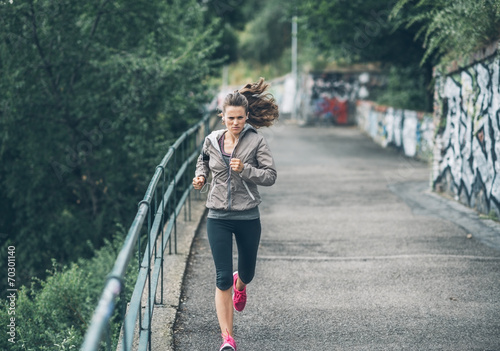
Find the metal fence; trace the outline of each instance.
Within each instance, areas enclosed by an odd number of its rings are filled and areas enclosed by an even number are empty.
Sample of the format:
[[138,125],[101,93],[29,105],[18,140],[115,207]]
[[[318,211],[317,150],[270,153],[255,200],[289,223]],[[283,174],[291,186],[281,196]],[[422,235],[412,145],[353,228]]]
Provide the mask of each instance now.
[[[151,324],[155,303],[163,304],[163,301],[154,301],[158,285],[161,290],[160,299],[163,300],[163,269],[164,253],[167,247],[172,254],[172,241],[174,253],[177,253],[176,220],[184,206],[186,216],[191,217],[190,196],[195,163],[203,140],[210,130],[210,120],[212,115],[207,113],[202,120],[181,135],[170,148],[156,169],[142,201],[138,205],[138,210],[107,280],[100,299],[86,333],[81,351],[98,351],[103,344],[110,350],[112,344],[109,330],[112,317],[119,297],[123,298],[125,273],[133,256],[137,253],[139,268],[138,275],[127,312],[122,314],[121,350],[130,350],[135,337],[138,342],[138,350],[151,350]],[[147,229],[146,247],[141,246],[141,235]],[[138,322],[138,335],[133,335]],[[143,295],[146,301],[143,305]]]

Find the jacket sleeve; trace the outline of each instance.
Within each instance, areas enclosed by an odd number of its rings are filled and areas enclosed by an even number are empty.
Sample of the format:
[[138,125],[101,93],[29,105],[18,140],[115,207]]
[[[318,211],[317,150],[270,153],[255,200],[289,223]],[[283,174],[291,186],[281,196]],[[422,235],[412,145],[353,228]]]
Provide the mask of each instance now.
[[250,165],[252,164],[244,163],[244,168],[240,175],[244,180],[250,181],[257,185],[266,186],[270,186],[274,184],[277,177],[277,173],[273,157],[271,151],[266,142],[264,138],[262,138],[259,143],[257,147],[256,155],[257,163],[257,167]]
[[207,151],[208,141],[209,143],[208,139],[205,139],[200,155],[199,155],[197,160],[195,173],[195,177],[202,176],[205,178],[205,182],[207,181],[210,173],[209,164],[209,159],[210,159],[209,155]]

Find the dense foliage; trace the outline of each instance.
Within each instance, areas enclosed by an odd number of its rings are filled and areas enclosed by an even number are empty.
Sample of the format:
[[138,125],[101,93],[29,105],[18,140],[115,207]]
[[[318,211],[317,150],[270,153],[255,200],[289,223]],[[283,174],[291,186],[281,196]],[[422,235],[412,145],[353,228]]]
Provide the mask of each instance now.
[[378,62],[404,64],[415,61],[415,56],[420,57],[423,51],[420,43],[413,40],[414,34],[410,29],[395,30],[395,23],[390,17],[394,2],[387,0],[383,1],[377,0],[354,0],[350,1],[338,0],[316,0],[305,2],[299,2],[299,10],[302,27],[303,38],[313,43],[333,60],[341,63],[370,62]]
[[[337,0],[331,1],[319,0],[304,2],[298,2],[298,11],[303,33],[302,37],[308,47],[317,47],[320,53],[318,57],[346,66],[357,63],[376,63],[389,75],[393,75],[397,72],[404,73],[398,78],[406,81],[398,82],[397,78],[388,80],[388,89],[379,102],[403,108],[414,108],[420,110],[432,110],[432,92],[429,88],[432,80],[432,61],[420,68],[420,63],[425,51],[423,47],[421,38],[415,39],[418,29],[413,26],[402,26],[397,24],[402,20],[396,15],[391,16],[395,2],[391,0],[355,0],[351,1]],[[403,84],[407,90],[401,94],[400,89]]]
[[376,62],[388,73],[388,89],[381,97],[379,102],[405,108],[428,110],[432,110],[432,70],[434,66],[469,55],[476,50],[499,39],[500,27],[500,0],[480,0],[476,1],[462,0],[350,0],[313,0],[305,2],[297,1],[297,8],[303,28],[302,32],[306,47],[315,47],[319,57],[326,57],[328,61],[342,64]]
[[[290,33],[291,22],[286,3],[285,5],[278,1],[270,1],[264,3],[258,16],[253,17],[246,26],[245,30],[242,34],[239,46],[239,51],[240,57],[248,61],[260,62],[264,64],[276,62],[290,46],[291,42],[291,31]],[[289,72],[291,67],[287,67]]]
[[[66,267],[62,267],[54,261],[49,275],[46,280],[35,279],[32,285],[21,287],[17,293],[15,309],[8,309],[6,301],[2,301],[0,312],[0,322],[4,328],[9,325],[11,317],[15,318],[16,331],[14,337],[5,332],[0,341],[0,350],[21,351],[29,350],[38,351],[65,350],[78,349],[85,333],[103,287],[106,276],[112,267],[122,243],[121,235],[117,235],[114,239],[105,243],[101,249],[95,251],[95,256],[89,260],[81,259]],[[130,267],[129,272],[126,277],[124,299],[120,300],[115,311],[111,328],[113,342],[116,347],[120,325],[118,318],[122,312],[123,304],[130,296],[135,280],[134,267]],[[124,228],[118,228],[118,233],[122,232]],[[12,311],[16,314],[8,314]]]
[[422,69],[417,65],[410,65],[406,67],[394,65],[388,69],[387,76],[387,84],[377,96],[376,101],[380,104],[397,108],[413,110],[421,110],[428,106],[432,106],[433,100],[428,91],[428,82],[425,75],[422,73]]
[[0,166],[0,233],[8,234],[8,240],[3,240],[0,259],[4,264],[7,245],[17,246],[17,285],[29,284],[32,276],[42,277],[53,258],[62,264],[92,255],[93,249],[111,237],[115,223],[128,226],[154,169],[176,135],[201,116],[199,111],[212,94],[208,89],[206,80],[216,62],[212,56],[219,39],[213,21],[205,15],[206,9],[193,0],[154,1],[149,0],[91,1],[51,0],[39,1],[0,1]]
[[392,17],[399,18],[398,25],[403,25],[407,28],[418,27],[417,39],[422,39],[425,53],[421,60],[424,62],[433,56],[438,56],[444,61],[454,60],[461,56],[465,56],[482,47],[495,41],[499,40],[500,30],[500,0],[477,0],[473,1],[465,0],[399,0],[392,12]]

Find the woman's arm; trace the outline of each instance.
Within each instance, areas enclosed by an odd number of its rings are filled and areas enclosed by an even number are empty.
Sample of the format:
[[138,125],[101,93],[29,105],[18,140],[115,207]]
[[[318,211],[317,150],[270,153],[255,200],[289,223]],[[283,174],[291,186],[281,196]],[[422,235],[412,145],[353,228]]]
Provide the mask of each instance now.
[[196,165],[195,173],[195,177],[193,180],[193,186],[197,189],[201,188],[205,184],[210,172],[209,166],[209,162],[210,158],[207,151],[207,147],[208,141],[206,138],[203,146],[202,151],[198,157]]
[[273,157],[271,152],[264,138],[263,137],[257,147],[256,155],[257,163],[257,167],[250,165],[252,164],[245,163],[243,169],[239,174],[244,179],[252,182],[258,185],[265,186],[270,186],[274,184],[277,177],[277,173]]

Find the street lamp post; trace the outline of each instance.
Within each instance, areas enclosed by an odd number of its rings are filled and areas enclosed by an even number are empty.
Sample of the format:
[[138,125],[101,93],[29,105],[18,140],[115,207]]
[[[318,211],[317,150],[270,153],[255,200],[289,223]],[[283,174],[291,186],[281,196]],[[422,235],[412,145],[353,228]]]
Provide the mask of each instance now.
[[297,97],[297,82],[298,78],[297,69],[297,16],[293,16],[292,21],[292,70],[293,90],[292,113],[292,120],[296,120],[297,114],[297,103],[296,105]]

